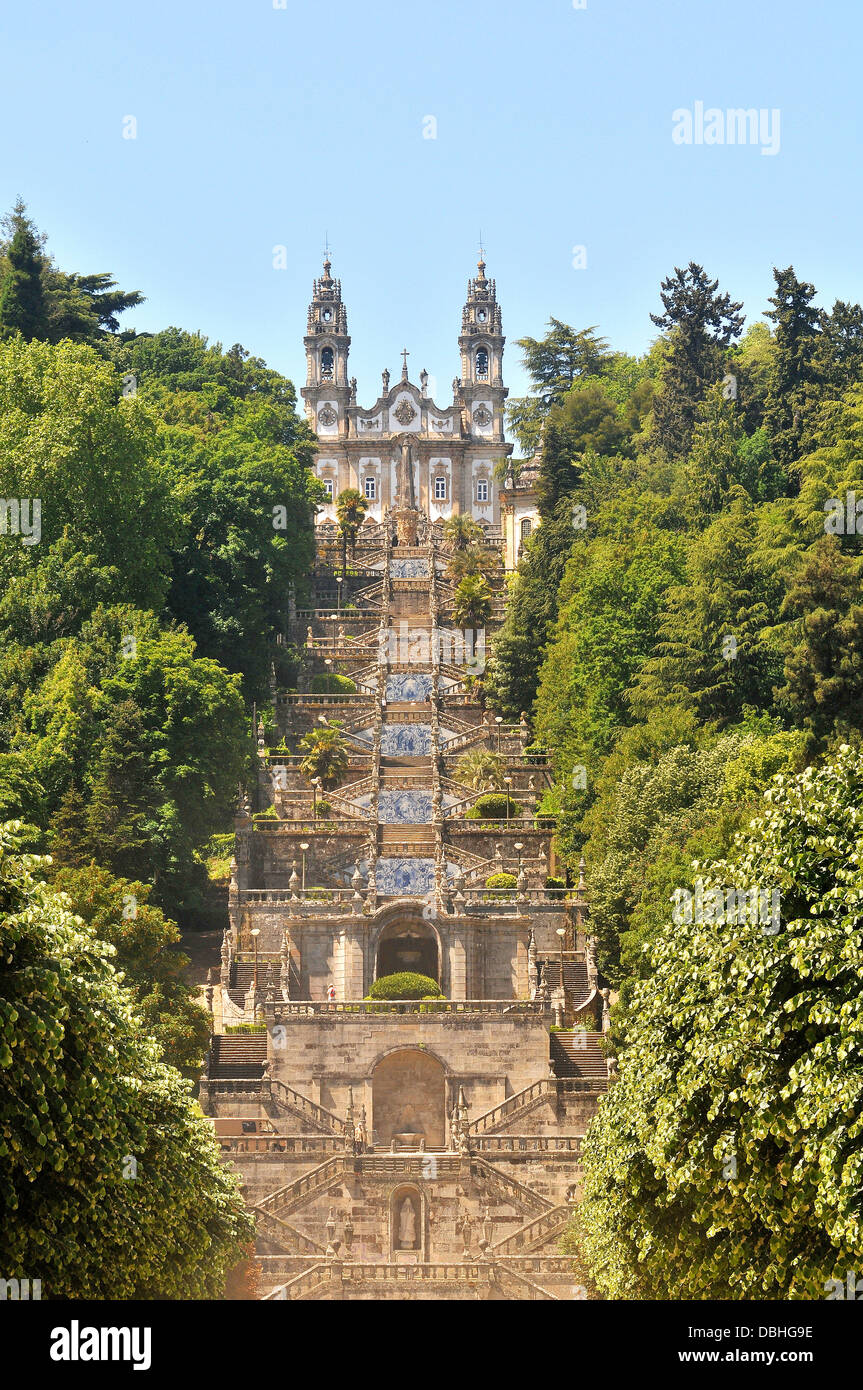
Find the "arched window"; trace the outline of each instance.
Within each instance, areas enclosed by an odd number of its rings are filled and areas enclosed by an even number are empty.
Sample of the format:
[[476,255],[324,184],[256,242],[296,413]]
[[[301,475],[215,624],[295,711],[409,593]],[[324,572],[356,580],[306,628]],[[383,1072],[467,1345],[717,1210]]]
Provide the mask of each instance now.
[[526,518],[521,521],[521,541],[525,542],[530,535],[532,530],[532,522],[530,518]]
[[477,379],[488,379],[489,366],[488,353],[487,349],[483,348],[479,348],[476,353],[475,366],[475,374]]
[[334,352],[332,347],[325,347],[321,354],[321,378],[325,380],[332,380],[334,376]]

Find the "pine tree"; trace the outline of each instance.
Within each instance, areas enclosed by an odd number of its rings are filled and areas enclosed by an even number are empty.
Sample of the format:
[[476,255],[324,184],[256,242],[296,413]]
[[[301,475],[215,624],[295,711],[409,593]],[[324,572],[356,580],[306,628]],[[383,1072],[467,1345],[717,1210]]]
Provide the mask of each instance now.
[[133,700],[124,700],[115,707],[106,728],[87,816],[88,836],[99,860],[109,866],[115,874],[128,878],[147,879],[152,872],[151,848],[154,810],[151,773],[146,752],[147,734],[141,710]]
[[811,442],[811,430],[818,404],[821,375],[818,366],[819,347],[823,326],[823,315],[811,302],[816,292],[813,284],[797,280],[793,267],[783,270],[773,269],[776,291],[769,301],[772,307],[765,316],[773,321],[775,349],[765,411],[765,422],[770,435],[774,456],[792,478],[796,464]]
[[32,221],[27,217],[24,203],[19,199],[8,222],[12,235],[6,254],[8,265],[0,290],[0,337],[9,338],[20,332],[27,342],[46,335],[46,313],[42,280],[42,272],[44,261],[41,240]]
[[779,699],[789,707],[796,722],[804,724],[816,738],[823,739],[837,726],[840,733],[863,728],[863,585],[863,560],[842,553],[837,537],[825,536],[816,544],[789,591],[782,608],[782,615],[796,618],[796,642],[785,659],[785,684]]
[[683,457],[688,453],[697,417],[698,406],[706,390],[721,375],[722,355],[743,328],[742,304],[731,301],[728,293],[718,294],[718,280],[710,281],[701,265],[690,263],[686,270],[675,267],[675,274],[662,282],[660,295],[665,312],[650,317],[656,325],[671,335],[669,357],[654,410],[654,435],[656,442],[672,456]]

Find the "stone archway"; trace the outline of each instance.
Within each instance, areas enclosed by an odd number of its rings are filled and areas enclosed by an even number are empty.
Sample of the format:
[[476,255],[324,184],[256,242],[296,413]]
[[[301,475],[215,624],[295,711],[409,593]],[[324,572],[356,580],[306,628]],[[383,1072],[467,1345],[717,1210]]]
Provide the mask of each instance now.
[[446,1089],[445,1068],[437,1058],[418,1048],[405,1048],[386,1054],[374,1067],[372,1078],[373,1129],[377,1143],[388,1145],[395,1138],[405,1144],[412,1142],[418,1147],[422,1140],[428,1148],[444,1148],[446,1141]]
[[440,983],[440,970],[439,947],[436,935],[423,921],[395,921],[384,928],[378,940],[376,955],[375,978],[405,971],[425,975]]

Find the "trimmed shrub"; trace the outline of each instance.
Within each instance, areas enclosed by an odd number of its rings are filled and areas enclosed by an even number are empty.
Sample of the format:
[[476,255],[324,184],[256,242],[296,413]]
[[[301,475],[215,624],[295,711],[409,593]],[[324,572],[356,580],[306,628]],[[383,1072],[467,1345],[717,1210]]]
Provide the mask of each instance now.
[[509,806],[509,817],[520,815],[521,807],[504,793],[494,792],[483,794],[466,813],[465,818],[476,819],[488,819],[503,820],[507,818],[507,806]]
[[499,872],[489,876],[485,882],[485,888],[498,891],[487,892],[484,896],[484,901],[492,901],[496,899],[508,899],[514,896],[517,888],[517,876],[508,872]]
[[329,819],[331,815],[331,802],[322,799],[317,801],[316,814],[317,818],[325,819]]
[[545,886],[550,896],[557,897],[561,897],[565,894],[565,879],[555,876],[550,875],[546,877]]
[[371,987],[368,998],[374,1000],[440,999],[444,997],[436,982],[429,977],[413,972],[398,972],[376,979]]
[[349,677],[339,673],[320,673],[313,676],[310,685],[310,693],[350,694],[356,693],[357,689],[356,683]]

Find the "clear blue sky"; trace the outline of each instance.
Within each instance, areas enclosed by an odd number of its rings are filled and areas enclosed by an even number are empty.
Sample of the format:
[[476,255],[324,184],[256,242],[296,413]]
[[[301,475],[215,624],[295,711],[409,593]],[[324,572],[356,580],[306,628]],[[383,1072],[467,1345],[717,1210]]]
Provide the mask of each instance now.
[[[589,0],[581,11],[568,0],[440,0],[434,5],[378,0],[317,4],[267,0],[144,0],[140,4],[48,2],[5,6],[1,27],[6,121],[0,199],[7,209],[20,192],[63,269],[113,272],[123,288],[140,288],[148,302],[124,322],[149,331],[173,324],[246,346],[302,385],[305,312],[327,232],[347,306],[361,404],[377,396],[382,366],[396,372],[405,343],[414,380],[425,365],[448,399],[466,280],[475,266],[480,228],[503,309],[508,383],[515,394],[525,386],[514,338],[540,334],[549,314],[581,326],[596,323],[616,347],[639,353],[650,342],[660,280],[676,265],[699,260],[757,319],[772,289],[771,267],[792,263],[830,305],[836,297],[862,301],[860,136],[862,5],[855,0]],[[780,108],[782,148],[774,158],[753,147],[674,144],[671,113],[698,101],[709,107]],[[288,269],[272,269],[273,246],[286,245]],[[571,268],[574,245],[587,247],[587,270]],[[424,116],[437,118],[437,140],[422,139]],[[122,139],[123,118],[137,117],[137,139]]]

